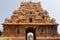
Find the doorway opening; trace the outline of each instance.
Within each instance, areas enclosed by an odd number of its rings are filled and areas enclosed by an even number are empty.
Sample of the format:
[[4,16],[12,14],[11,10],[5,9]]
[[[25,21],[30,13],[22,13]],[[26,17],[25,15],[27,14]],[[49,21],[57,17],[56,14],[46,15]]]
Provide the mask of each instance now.
[[26,29],[26,40],[35,40],[36,38],[35,33],[35,29],[29,27],[29,28]]
[[32,23],[32,18],[29,18],[29,23]]

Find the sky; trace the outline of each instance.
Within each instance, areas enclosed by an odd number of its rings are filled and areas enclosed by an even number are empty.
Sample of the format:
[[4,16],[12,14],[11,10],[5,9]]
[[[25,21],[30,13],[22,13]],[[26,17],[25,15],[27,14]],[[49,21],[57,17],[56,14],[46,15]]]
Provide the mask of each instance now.
[[[0,0],[0,30],[4,31],[3,30],[2,22],[3,23],[5,19],[6,18],[10,18],[14,10],[18,9],[20,6],[21,1],[22,2],[26,2],[31,1],[29,0]],[[49,15],[51,18],[55,18],[57,23],[59,24],[58,28],[57,29],[58,33],[60,34],[60,0],[31,0],[33,2],[41,2],[42,7],[43,9],[48,11]]]

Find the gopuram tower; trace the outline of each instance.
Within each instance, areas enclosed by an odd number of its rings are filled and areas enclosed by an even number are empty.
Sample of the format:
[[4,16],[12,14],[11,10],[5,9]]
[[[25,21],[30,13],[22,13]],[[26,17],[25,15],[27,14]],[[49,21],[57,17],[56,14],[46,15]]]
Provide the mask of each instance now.
[[[35,2],[29,1],[31,2],[21,2],[21,4],[19,8],[20,9],[15,10],[12,15],[11,18],[7,19],[9,18],[6,18],[4,23],[2,24],[3,26],[3,31],[2,36],[7,37],[11,37],[12,39],[13,40],[60,40],[59,33],[58,35],[57,29],[58,25],[54,18],[51,19],[49,15],[48,14],[47,10],[43,10],[42,6],[41,8],[41,3],[39,2]],[[14,38],[13,39],[13,37],[14,37]]]

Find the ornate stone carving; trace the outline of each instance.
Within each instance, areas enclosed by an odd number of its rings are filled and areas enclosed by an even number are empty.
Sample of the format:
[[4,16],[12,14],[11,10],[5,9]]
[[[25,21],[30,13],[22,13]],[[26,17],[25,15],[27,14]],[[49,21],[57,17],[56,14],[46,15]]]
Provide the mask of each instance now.
[[[39,21],[39,23],[50,23],[55,23],[55,19],[50,19],[49,15],[48,14],[47,10],[43,10],[41,6],[40,2],[36,3],[31,2],[27,3],[29,2],[25,3],[27,2],[23,2],[21,3],[21,7],[19,7],[19,9],[14,11],[12,16],[11,17],[10,21],[12,21],[9,23],[22,23],[20,22],[27,23],[29,20],[29,18],[33,18],[33,20],[34,22],[32,23],[38,23],[38,19]],[[52,22],[50,22],[50,21],[51,21]],[[7,23],[7,22],[6,21],[6,23]]]
[[55,18],[52,18],[51,21],[51,23],[56,23]]
[[[5,19],[5,22],[3,23],[3,36],[8,36],[12,38],[12,40],[55,40],[56,39],[56,40],[59,39],[60,40],[60,37],[59,38],[56,38],[57,36],[59,34],[57,33],[57,26],[59,25],[56,22],[54,18],[50,19],[50,17],[49,17],[48,12],[45,10],[42,9],[41,4],[38,2],[38,3],[34,3],[34,2],[22,2],[21,5],[18,10],[16,10],[13,12],[13,14],[10,19],[7,18]],[[4,23],[5,23],[5,24]],[[31,33],[32,33],[32,34]],[[30,34],[31,34],[31,35]],[[14,39],[13,39],[14,38]]]
[[4,23],[10,23],[10,20],[7,18],[6,18]]

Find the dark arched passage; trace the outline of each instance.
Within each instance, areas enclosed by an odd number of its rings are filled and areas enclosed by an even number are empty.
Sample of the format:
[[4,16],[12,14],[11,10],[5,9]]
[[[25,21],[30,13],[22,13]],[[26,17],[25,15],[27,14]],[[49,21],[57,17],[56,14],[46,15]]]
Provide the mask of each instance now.
[[27,34],[31,32],[32,34],[33,32],[34,37],[33,35],[34,40],[36,39],[35,33],[35,29],[34,29],[30,27],[26,29],[26,40],[27,40]]

